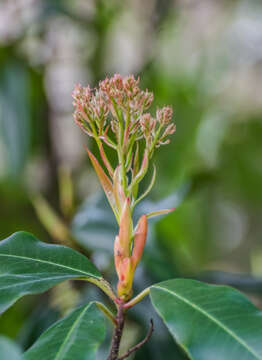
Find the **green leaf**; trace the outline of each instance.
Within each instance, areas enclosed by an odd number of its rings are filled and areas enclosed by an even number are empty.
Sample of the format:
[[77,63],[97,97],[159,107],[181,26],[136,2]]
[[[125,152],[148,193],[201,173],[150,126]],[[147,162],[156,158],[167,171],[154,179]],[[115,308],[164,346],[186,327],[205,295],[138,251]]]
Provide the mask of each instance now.
[[4,359],[15,360],[21,360],[22,354],[22,353],[18,345],[11,340],[6,337],[2,336],[0,336],[0,349],[1,359],[6,360]]
[[57,322],[41,335],[34,345],[23,355],[23,360],[77,360],[94,360],[98,348],[105,338],[106,330],[104,317],[97,307],[95,303],[91,303],[75,310],[66,317]]
[[262,359],[262,312],[257,309],[249,300],[238,291],[226,286],[209,285],[193,280],[177,279],[163,282],[151,287],[150,294],[153,305],[166,324],[169,330],[177,342],[185,351],[188,355],[190,359],[197,360],[255,360]]
[[20,63],[12,60],[8,65],[2,66],[2,74],[0,86],[0,143],[2,152],[0,158],[5,165],[4,174],[12,177],[12,180],[20,180],[19,174],[20,174],[24,167],[28,156],[31,134],[30,133],[30,106],[28,94],[29,88],[29,74],[25,67]]
[[102,276],[90,261],[83,255],[69,248],[58,245],[52,245],[41,242],[32,235],[24,232],[19,232],[14,234],[5,240],[0,242],[0,313],[5,310],[21,297],[27,294],[33,294],[40,293],[65,280],[81,278],[94,278],[102,281]]

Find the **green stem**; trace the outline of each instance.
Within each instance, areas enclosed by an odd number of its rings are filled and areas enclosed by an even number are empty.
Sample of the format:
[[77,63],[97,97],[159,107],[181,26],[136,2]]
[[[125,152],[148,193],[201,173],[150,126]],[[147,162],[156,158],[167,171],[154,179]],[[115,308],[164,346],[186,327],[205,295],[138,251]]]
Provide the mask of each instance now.
[[153,175],[150,183],[148,187],[144,193],[136,200],[135,201],[133,205],[133,209],[144,197],[146,197],[151,190],[154,185],[156,176],[156,168],[154,164],[153,165]]
[[149,160],[152,157],[154,149],[156,145],[159,138],[160,133],[163,127],[162,123],[157,130],[156,134],[154,138],[154,140],[149,151]]
[[117,148],[118,160],[121,166],[121,170],[122,184],[125,195],[127,196],[127,183],[125,167],[125,163],[123,149],[123,139],[124,135],[123,120],[120,116],[115,102],[114,99],[111,99],[117,118],[119,124],[118,141]]
[[118,147],[118,157],[121,168],[121,177],[123,189],[126,196],[127,196],[127,183],[125,167],[125,162],[123,153],[121,148]]
[[99,309],[112,321],[115,326],[117,325],[117,324],[114,314],[103,304],[97,301],[95,302]]
[[87,281],[94,284],[100,288],[115,304],[116,302],[117,296],[116,296],[109,283],[104,279],[98,279],[90,277],[82,277],[77,279],[78,280],[82,280]]
[[104,152],[102,143],[97,133],[96,128],[93,122],[91,122],[91,124],[93,135],[99,149],[102,159],[102,161],[104,157],[104,162],[106,167],[108,171],[110,176],[112,177],[114,172],[110,162],[107,157],[106,153]]
[[131,308],[132,307],[141,301],[142,301],[144,297],[145,297],[149,294],[150,288],[150,287],[147,288],[142,291],[142,292],[125,304],[124,303],[124,308],[127,309]]
[[130,194],[133,193],[133,189],[140,183],[146,174],[148,169],[149,163],[149,154],[146,154],[145,152],[142,162],[141,166],[139,171],[132,181],[129,186],[129,190]]

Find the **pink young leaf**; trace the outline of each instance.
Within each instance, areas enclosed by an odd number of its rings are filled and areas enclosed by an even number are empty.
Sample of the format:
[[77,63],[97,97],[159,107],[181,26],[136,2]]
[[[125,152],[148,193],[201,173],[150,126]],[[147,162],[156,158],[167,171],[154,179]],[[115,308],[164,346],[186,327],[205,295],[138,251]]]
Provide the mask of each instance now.
[[151,212],[146,215],[148,219],[149,218],[157,216],[164,215],[165,215],[174,211],[175,209],[176,208],[172,208],[170,209],[165,209],[152,212]]
[[117,219],[119,218],[118,213],[113,191],[113,186],[110,180],[106,174],[105,173],[103,169],[100,165],[96,158],[88,148],[86,147],[90,160],[96,172],[100,182],[106,195],[108,200]]

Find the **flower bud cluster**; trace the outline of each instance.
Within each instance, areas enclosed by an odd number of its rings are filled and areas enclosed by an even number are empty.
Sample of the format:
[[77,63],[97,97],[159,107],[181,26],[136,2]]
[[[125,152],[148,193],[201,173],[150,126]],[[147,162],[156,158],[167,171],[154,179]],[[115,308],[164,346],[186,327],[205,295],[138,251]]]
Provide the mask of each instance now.
[[99,87],[104,93],[111,107],[113,113],[115,109],[114,105],[114,101],[119,108],[125,112],[130,112],[133,116],[139,114],[139,115],[145,110],[149,108],[152,103],[153,99],[153,93],[147,91],[142,91],[139,87],[139,78],[135,79],[133,75],[123,77],[119,74],[115,74],[112,78],[107,78],[100,82]]
[[[133,75],[123,77],[116,73],[112,78],[107,78],[99,83],[98,89],[91,90],[89,86],[85,87],[77,84],[73,92],[73,104],[75,108],[74,117],[76,122],[88,135],[103,141],[108,145],[114,148],[121,146],[124,152],[131,151],[135,142],[144,139],[146,144],[147,151],[152,155],[155,148],[168,143],[167,137],[175,132],[175,125],[170,123],[172,119],[172,110],[169,106],[157,110],[155,118],[145,110],[149,109],[153,101],[153,93],[148,90],[144,91],[139,88],[139,78],[135,79]],[[110,127],[115,136],[114,140],[110,138],[108,132]]]
[[76,85],[72,95],[73,97],[73,104],[75,108],[74,117],[75,122],[91,137],[97,136],[102,134],[107,117],[109,113],[109,108],[107,103],[104,98],[102,92],[95,90],[93,92],[89,86],[83,88],[80,84]]
[[[108,176],[93,154],[87,149],[89,157],[96,172],[119,225],[119,233],[116,237],[114,249],[115,267],[119,278],[118,287],[118,297],[126,302],[132,295],[132,285],[135,270],[142,256],[147,237],[147,219],[152,216],[168,213],[171,210],[162,210],[142,216],[135,227],[133,223],[132,215],[135,205],[149,193],[154,184],[156,171],[154,166],[152,179],[147,189],[143,194],[139,194],[139,185],[148,171],[150,161],[156,148],[169,142],[168,136],[174,133],[176,128],[172,120],[172,108],[167,106],[157,110],[155,116],[147,112],[153,101],[153,93],[141,90],[139,86],[139,78],[135,79],[133,75],[123,77],[117,73],[111,78],[107,78],[99,83],[99,87],[93,90],[89,87],[76,86],[73,92],[73,104],[75,108],[74,117],[76,123],[82,130],[95,139],[99,149],[102,162],[107,170]],[[112,166],[103,147],[104,143],[116,151],[118,162],[116,166]],[[144,142],[143,146],[139,146],[140,142]]]
[[146,148],[148,148],[151,156],[155,148],[160,147],[158,146],[169,144],[170,140],[171,139],[167,139],[168,136],[173,134],[176,130],[176,127],[174,123],[170,123],[172,119],[173,112],[171,107],[166,106],[161,109],[158,109],[156,113],[156,118],[152,117],[150,113],[147,113],[143,115],[140,122],[142,130],[146,143]]

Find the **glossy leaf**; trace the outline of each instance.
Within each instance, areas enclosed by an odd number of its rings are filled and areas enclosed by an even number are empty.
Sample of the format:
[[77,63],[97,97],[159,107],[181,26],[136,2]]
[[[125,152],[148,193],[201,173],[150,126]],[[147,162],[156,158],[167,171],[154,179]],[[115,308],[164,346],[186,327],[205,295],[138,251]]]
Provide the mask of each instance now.
[[47,244],[39,241],[31,234],[24,232],[19,232],[0,242],[0,312],[4,311],[18,299],[27,294],[31,294],[40,293],[65,280],[81,278],[89,278],[102,279],[101,275],[91,262],[83,255],[69,248],[63,246]]
[[178,344],[183,348],[191,360],[221,360],[228,359],[255,360],[262,359],[262,312],[257,309],[248,299],[239,292],[229,287],[210,285],[193,280],[177,279],[163,282],[153,286],[150,291],[152,303]]
[[2,336],[0,336],[0,351],[1,359],[4,360],[21,360],[22,356],[22,353],[20,349],[16,343],[6,337]]
[[60,320],[43,333],[33,346],[23,355],[23,360],[77,360],[94,360],[98,347],[104,340],[106,331],[105,324],[105,320],[103,315],[100,311],[95,303],[91,303],[75,310],[66,317]]

